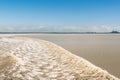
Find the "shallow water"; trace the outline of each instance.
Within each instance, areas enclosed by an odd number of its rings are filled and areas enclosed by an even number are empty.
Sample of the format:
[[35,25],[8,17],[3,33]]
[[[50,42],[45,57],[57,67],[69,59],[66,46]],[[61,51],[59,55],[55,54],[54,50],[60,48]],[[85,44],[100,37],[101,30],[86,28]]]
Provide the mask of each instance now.
[[25,35],[18,35],[20,36],[36,38],[38,38],[50,41],[59,45],[71,52],[88,60],[94,64],[106,70],[112,74],[120,78],[120,35],[118,34],[33,34],[29,35],[25,34],[27,35],[23,34]]

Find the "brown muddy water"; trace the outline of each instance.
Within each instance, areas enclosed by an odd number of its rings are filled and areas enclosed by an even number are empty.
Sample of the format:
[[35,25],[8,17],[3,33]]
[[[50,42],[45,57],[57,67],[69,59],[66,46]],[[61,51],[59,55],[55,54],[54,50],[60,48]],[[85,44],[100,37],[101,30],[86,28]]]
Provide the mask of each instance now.
[[108,72],[120,78],[120,34],[28,34],[20,35],[20,34],[16,36],[18,36],[34,38],[44,39],[45,40],[50,41],[58,45],[75,54],[88,60],[94,64],[102,68],[103,69],[107,70]]

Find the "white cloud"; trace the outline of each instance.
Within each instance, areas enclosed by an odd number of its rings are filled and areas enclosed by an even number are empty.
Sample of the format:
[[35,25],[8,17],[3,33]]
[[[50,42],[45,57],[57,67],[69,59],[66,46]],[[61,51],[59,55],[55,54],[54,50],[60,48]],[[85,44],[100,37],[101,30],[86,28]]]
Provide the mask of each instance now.
[[4,32],[10,31],[15,32],[19,32],[17,31],[23,32],[21,31],[27,32],[25,31],[29,32],[27,31],[32,32],[48,32],[46,31],[51,32],[109,32],[113,30],[115,30],[120,31],[120,26],[108,26],[104,25],[100,26],[46,26],[32,25],[23,25],[25,26],[19,25],[20,26],[12,25],[14,26],[6,25],[1,25],[0,28],[0,33],[1,31]]
[[78,32],[112,32],[110,31],[115,30],[120,31],[120,26],[107,26],[103,25],[101,26],[65,26],[61,29],[64,31]]

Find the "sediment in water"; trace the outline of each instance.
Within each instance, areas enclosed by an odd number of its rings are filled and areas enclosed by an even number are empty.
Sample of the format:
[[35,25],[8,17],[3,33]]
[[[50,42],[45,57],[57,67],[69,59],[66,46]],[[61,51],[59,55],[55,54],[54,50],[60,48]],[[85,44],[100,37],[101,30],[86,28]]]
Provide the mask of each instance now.
[[50,42],[42,40],[37,39],[25,38],[1,38],[0,41],[0,80],[54,80],[52,79],[57,80],[120,80],[107,72],[108,71],[103,70],[100,68],[94,65],[88,61],[71,53],[68,51]]

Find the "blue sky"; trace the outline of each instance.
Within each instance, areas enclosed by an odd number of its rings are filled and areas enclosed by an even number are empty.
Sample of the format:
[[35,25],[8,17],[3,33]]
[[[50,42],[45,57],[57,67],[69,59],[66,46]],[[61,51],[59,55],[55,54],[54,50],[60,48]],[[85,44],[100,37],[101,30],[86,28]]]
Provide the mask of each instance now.
[[110,31],[114,29],[116,30],[120,30],[119,25],[120,27],[120,0],[0,0],[0,31]]

